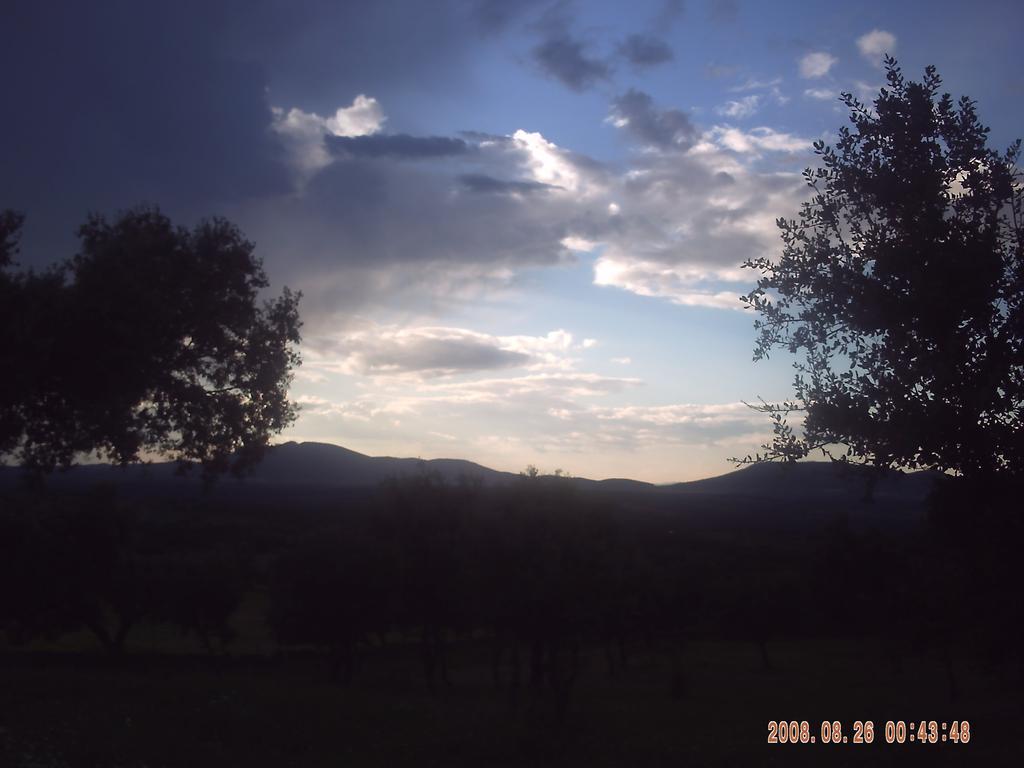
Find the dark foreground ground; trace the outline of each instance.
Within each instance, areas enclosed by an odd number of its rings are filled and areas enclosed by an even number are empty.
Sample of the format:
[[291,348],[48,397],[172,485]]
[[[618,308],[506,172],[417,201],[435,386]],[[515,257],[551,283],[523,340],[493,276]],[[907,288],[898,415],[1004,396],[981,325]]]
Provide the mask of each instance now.
[[[1024,524],[1015,487],[994,494],[944,480],[929,501],[895,495],[870,501],[845,489],[801,496],[786,489],[814,485],[790,473],[756,493],[692,494],[580,488],[567,478],[526,477],[496,489],[423,475],[354,493],[253,498],[132,496],[104,487],[65,493],[27,491],[0,495],[0,713],[0,768],[342,768],[365,766],[905,766],[1024,766],[1024,590]],[[969,723],[969,743],[914,743],[886,744],[885,723],[922,721]],[[507,653],[518,645],[524,669],[520,689],[499,688],[492,678],[492,655],[499,640]],[[817,743],[768,743],[770,721],[806,721]],[[626,644],[628,664],[611,676],[605,645]],[[838,721],[849,743],[824,744],[821,721]],[[873,722],[874,743],[854,744],[855,721]],[[450,686],[438,679],[442,644],[448,659]],[[348,650],[357,637],[356,668],[348,686]],[[333,677],[324,648],[338,660]]]
[[[665,649],[636,647],[625,671],[609,677],[602,648],[585,649],[582,670],[564,720],[560,722],[551,695],[523,689],[516,695],[493,687],[487,644],[464,641],[452,653],[451,687],[432,695],[424,684],[415,647],[401,643],[365,649],[355,682],[347,688],[329,683],[320,657],[296,654],[282,660],[256,653],[217,659],[198,654],[154,654],[139,649],[117,663],[92,652],[11,652],[0,657],[0,765],[11,768],[82,766],[138,768],[224,766],[284,768],[290,766],[680,766],[839,765],[1024,766],[1024,735],[1018,676],[1002,671],[956,668],[961,694],[953,701],[941,660],[928,656],[908,661],[899,675],[882,663],[872,640],[855,641],[782,641],[768,645],[773,669],[765,669],[755,645],[743,643],[687,644],[676,659],[683,684],[672,691],[672,655]],[[876,740],[868,744],[767,744],[767,723],[771,719],[809,720],[812,734],[819,735],[821,719],[840,720],[852,742],[854,720],[873,720]],[[885,720],[921,720],[970,720],[970,743],[885,744]]]

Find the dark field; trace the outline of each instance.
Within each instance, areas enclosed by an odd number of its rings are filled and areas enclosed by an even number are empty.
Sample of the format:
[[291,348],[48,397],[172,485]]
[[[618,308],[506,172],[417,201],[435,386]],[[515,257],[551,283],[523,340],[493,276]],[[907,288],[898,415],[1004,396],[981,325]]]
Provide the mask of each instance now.
[[[589,490],[563,478],[526,478],[495,488],[419,476],[346,495],[338,490],[301,499],[282,492],[257,497],[120,495],[112,489],[8,493],[0,510],[5,638],[0,648],[0,767],[163,768],[201,766],[407,766],[1024,765],[1019,530],[1015,515],[977,507],[967,528],[956,511],[973,502],[954,485],[928,500],[895,495],[868,500],[845,491],[808,493],[814,467],[779,477],[802,493],[674,494],[660,488],[631,492]],[[970,743],[886,744],[885,722],[970,721]],[[771,720],[808,721],[815,744],[767,744]],[[840,721],[848,744],[823,744],[821,720]],[[874,723],[874,744],[853,744],[855,722]]]
[[[563,720],[558,715],[548,691],[497,691],[491,680],[487,643],[461,642],[452,657],[451,686],[431,695],[424,684],[415,648],[400,643],[367,649],[354,683],[346,688],[326,681],[321,660],[305,653],[283,659],[252,655],[213,659],[197,655],[155,655],[140,648],[129,661],[113,664],[98,655],[79,656],[45,653],[4,658],[0,758],[5,766],[251,766],[540,765],[545,766],[722,765],[1021,765],[1019,682],[982,670],[961,670],[961,696],[951,701],[941,661],[927,657],[908,662],[900,675],[880,664],[877,643],[866,641],[775,642],[769,648],[775,668],[765,671],[755,646],[742,643],[692,643],[679,650],[682,691],[671,687],[672,656],[664,649],[637,648],[626,669],[609,677],[602,648],[585,649],[580,677]],[[768,719],[808,719],[815,734],[822,718],[841,720],[850,738],[854,719],[873,719],[877,732],[873,744],[765,744]],[[884,744],[884,720],[971,720],[972,739],[969,744]]]

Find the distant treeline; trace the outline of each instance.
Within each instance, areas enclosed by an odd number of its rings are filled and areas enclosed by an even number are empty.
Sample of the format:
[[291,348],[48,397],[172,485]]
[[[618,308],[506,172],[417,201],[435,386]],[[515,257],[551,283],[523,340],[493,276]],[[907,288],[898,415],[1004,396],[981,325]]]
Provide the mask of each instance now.
[[423,475],[383,484],[376,492],[328,506],[233,505],[199,500],[121,500],[110,487],[72,495],[27,491],[0,498],[0,622],[15,645],[88,629],[113,656],[125,652],[132,629],[144,624],[172,624],[215,653],[231,650],[231,618],[245,598],[257,595],[278,648],[322,652],[325,672],[343,684],[357,674],[361,645],[395,642],[418,644],[425,679],[432,688],[448,683],[449,644],[460,637],[488,645],[496,685],[539,686],[567,696],[580,667],[580,654],[597,652],[610,675],[629,662],[632,650],[646,646],[681,655],[690,640],[740,640],[758,646],[764,666],[773,665],[769,643],[776,638],[831,636],[878,638],[879,662],[898,670],[905,657],[928,651],[945,660],[953,687],[953,658],[964,653],[989,665],[1021,661],[1024,611],[1020,512],[981,505],[950,478],[932,498],[930,521],[912,529],[853,527],[843,515],[820,514],[801,531],[695,527],[673,511],[642,509],[580,489],[564,478],[524,476],[507,487],[490,488]]

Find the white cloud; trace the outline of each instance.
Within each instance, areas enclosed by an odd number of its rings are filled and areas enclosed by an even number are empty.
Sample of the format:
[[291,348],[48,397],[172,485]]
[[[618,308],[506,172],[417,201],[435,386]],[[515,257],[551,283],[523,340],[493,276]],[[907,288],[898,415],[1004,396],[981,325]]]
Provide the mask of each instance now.
[[746,131],[727,125],[713,127],[704,137],[723,148],[742,154],[755,154],[761,151],[796,153],[811,150],[813,140],[783,132],[779,132],[767,127],[759,127]]
[[677,404],[661,406],[638,406],[594,407],[590,410],[598,419],[616,421],[631,421],[644,422],[663,426],[687,424],[694,425],[718,425],[731,422],[746,424],[757,423],[763,425],[763,414],[758,413],[742,402],[720,404]]
[[610,406],[593,404],[548,409],[547,414],[561,423],[548,433],[556,439],[577,445],[577,450],[587,450],[587,445],[640,447],[650,445],[736,445],[756,447],[764,437],[765,427],[764,416],[741,402],[718,404],[674,404],[659,406]]
[[715,291],[707,286],[715,280],[715,275],[695,274],[683,267],[657,262],[636,260],[627,253],[623,257],[607,256],[601,258],[595,263],[594,284],[601,286],[613,286],[643,296],[665,298],[676,304],[687,306],[696,306],[738,310],[743,308],[737,291]]
[[301,415],[313,415],[362,422],[369,422],[382,411],[371,403],[366,401],[339,402],[320,396],[305,394],[294,398],[299,405]]
[[804,91],[804,97],[820,100],[833,100],[837,98],[838,94],[833,90],[825,88],[809,88]]
[[[643,446],[660,443],[708,445],[764,433],[764,416],[741,403],[697,404],[674,404],[655,406],[607,405],[592,401],[611,395],[625,393],[643,383],[638,379],[578,373],[570,374],[543,374],[430,385],[402,392],[380,392],[343,401],[308,395],[298,397],[304,418],[317,417],[342,420],[347,423],[380,423],[394,426],[397,416],[409,423],[418,423],[419,418],[442,413],[449,431],[427,430],[448,442],[459,440],[463,425],[477,421],[481,407],[494,415],[494,421],[508,425],[527,424],[533,439],[549,441],[548,451],[567,441],[580,450],[590,450],[600,445]],[[506,440],[521,440],[521,435],[507,433]],[[756,447],[757,442],[748,439],[747,443]]]
[[827,52],[811,52],[801,58],[799,64],[799,71],[802,78],[818,78],[827,75],[831,68],[837,63],[838,59]]
[[480,403],[514,405],[516,401],[529,400],[531,404],[543,399],[571,404],[575,399],[598,397],[621,392],[642,385],[642,380],[635,378],[610,377],[592,373],[566,371],[561,372],[538,373],[508,378],[490,378],[461,382],[427,383],[417,389],[416,398],[431,403]]
[[753,115],[757,110],[761,101],[761,95],[753,94],[737,100],[731,100],[720,106],[715,110],[718,114],[736,119],[741,119]]
[[[515,471],[530,463],[547,468],[562,467],[577,475],[592,477],[630,476],[659,481],[679,480],[727,471],[722,455],[747,453],[766,440],[764,417],[739,403],[700,403],[638,404],[630,401],[643,382],[640,378],[547,368],[519,374],[482,370],[460,377],[425,377],[414,379],[378,374],[364,384],[343,388],[342,370],[334,370],[332,380],[296,396],[302,407],[298,424],[285,437],[329,441],[371,454],[469,457],[495,468]],[[562,330],[539,336],[490,336],[454,329],[416,327],[413,337],[483,337],[498,346],[520,349],[555,349],[560,354],[583,346]],[[613,359],[616,364],[629,365],[629,357]]]
[[599,245],[595,242],[578,236],[571,235],[562,239],[561,244],[570,251],[583,252],[589,252],[595,249]]
[[610,362],[621,365],[630,365],[632,361],[629,356],[624,356],[622,357],[611,358]]
[[768,90],[776,88],[783,83],[783,79],[778,77],[770,80],[759,80],[751,78],[739,85],[731,87],[728,91],[732,92],[742,92],[754,90]]
[[328,135],[347,137],[370,135],[379,131],[386,119],[377,99],[359,94],[350,106],[337,109],[334,114],[326,117],[294,108],[286,111],[277,107],[272,108],[273,120],[271,128],[281,139],[300,189],[314,176],[334,161],[325,144],[324,137]]
[[857,46],[862,56],[876,66],[880,66],[882,57],[886,54],[891,54],[895,52],[897,40],[895,35],[887,31],[878,29],[873,29],[857,39]]
[[[716,110],[720,114],[732,117],[742,117],[748,114],[752,114],[754,109],[762,105],[769,99],[776,104],[781,106],[789,102],[790,98],[783,93],[780,87],[784,80],[778,77],[768,80],[749,79],[739,85],[729,88],[729,92],[740,93],[752,91],[761,91],[762,93],[749,96],[736,100],[731,100]],[[723,111],[731,108],[732,112]]]
[[538,132],[530,132],[520,129],[513,134],[512,138],[517,148],[522,152],[524,165],[536,182],[547,184],[572,192],[584,192],[584,178],[566,152],[553,143],[547,140]]
[[796,170],[784,172],[760,168],[766,164],[777,165],[787,155],[810,153],[812,140],[762,126],[748,130],[722,124],[704,132],[685,153],[669,146],[657,152],[638,136],[642,150],[612,189],[620,211],[606,227],[591,237],[603,245],[594,264],[594,283],[666,300],[682,305],[738,310],[744,307],[739,297],[751,289],[754,275],[739,267],[744,261],[762,256],[777,256],[781,246],[775,219],[796,211],[805,195],[805,185]]
[[293,108],[287,112],[279,108],[273,108],[273,117],[272,130],[279,135],[296,179],[300,187],[319,171],[331,163],[332,159],[324,143],[325,127],[325,118]]
[[334,115],[325,119],[325,127],[332,135],[344,137],[353,137],[373,134],[379,131],[386,119],[380,106],[376,99],[360,94],[354,99],[352,104],[348,107],[339,108]]
[[601,376],[590,373],[562,372],[476,380],[449,381],[430,380],[412,388],[387,383],[351,397],[300,396],[303,407],[297,427],[286,437],[332,441],[371,454],[471,457],[487,466],[516,471],[530,462],[549,470],[558,466],[585,477],[629,476],[656,481],[674,481],[723,472],[730,468],[723,455],[748,453],[769,438],[763,416],[740,403],[675,403],[639,406],[627,400],[642,382],[635,378]]

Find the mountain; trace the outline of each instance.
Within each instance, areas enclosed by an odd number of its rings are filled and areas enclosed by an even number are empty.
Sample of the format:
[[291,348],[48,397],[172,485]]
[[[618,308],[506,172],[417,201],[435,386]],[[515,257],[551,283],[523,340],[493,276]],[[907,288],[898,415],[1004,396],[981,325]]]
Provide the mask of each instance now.
[[[371,457],[336,445],[313,442],[290,442],[271,447],[250,475],[243,479],[223,478],[217,482],[217,492],[242,495],[270,493],[329,493],[333,489],[372,489],[385,480],[410,476],[424,472],[437,473],[447,481],[456,482],[463,478],[475,479],[489,486],[506,484],[518,478],[516,474],[494,470],[470,461],[455,459],[422,460],[413,458]],[[702,498],[754,498],[777,501],[856,500],[865,497],[866,470],[855,467],[840,467],[827,462],[803,462],[791,465],[759,464],[707,479],[664,486],[626,479],[592,480],[574,477],[571,481],[584,489],[618,495]],[[179,478],[173,461],[116,467],[104,464],[84,465],[53,474],[47,481],[50,487],[71,489],[99,483],[112,483],[135,493],[193,493],[199,488],[198,472]],[[892,502],[923,502],[936,474],[919,472],[906,474],[896,472],[878,481],[873,497]],[[20,476],[20,469],[0,466],[0,486],[12,487]]]
[[[461,478],[478,479],[488,485],[509,481],[517,475],[491,469],[469,461],[454,459],[423,460],[414,458],[372,457],[335,445],[315,442],[289,442],[271,447],[252,473],[241,479],[226,477],[218,480],[217,487],[229,491],[237,490],[256,491],[264,489],[314,489],[375,487],[385,480],[404,477],[425,472],[438,474],[448,481],[457,483]],[[46,481],[55,488],[74,488],[99,483],[110,483],[129,488],[149,487],[178,490],[199,487],[198,471],[181,477],[176,462],[137,463],[123,467],[100,464],[79,465],[68,470],[55,472]],[[22,473],[15,467],[0,467],[0,486],[15,484]]]
[[456,482],[461,478],[477,478],[488,484],[506,481],[516,477],[512,473],[500,472],[466,460],[452,459],[423,460],[414,458],[372,457],[332,444],[309,442],[299,443],[289,442],[271,448],[251,476],[242,481],[249,484],[319,486],[375,486],[385,480],[424,473],[437,473],[448,481]]
[[[743,496],[779,499],[836,497],[865,498],[872,472],[868,468],[851,465],[839,465],[828,462],[799,462],[794,464],[767,463],[750,465],[725,475],[667,486],[672,492],[689,494]],[[876,499],[924,501],[938,473],[923,471],[910,473],[894,472],[875,480],[872,497]]]

